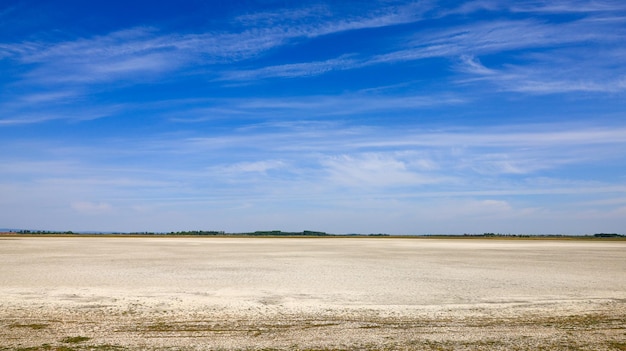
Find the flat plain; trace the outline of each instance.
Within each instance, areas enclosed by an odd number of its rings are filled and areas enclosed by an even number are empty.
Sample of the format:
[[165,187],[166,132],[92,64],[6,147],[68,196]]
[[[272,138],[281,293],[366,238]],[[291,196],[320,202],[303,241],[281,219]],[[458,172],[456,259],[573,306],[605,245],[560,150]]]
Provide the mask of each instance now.
[[0,237],[0,350],[356,350],[626,350],[626,241],[582,240],[515,240],[340,237],[324,238],[144,237],[42,237],[18,235]]

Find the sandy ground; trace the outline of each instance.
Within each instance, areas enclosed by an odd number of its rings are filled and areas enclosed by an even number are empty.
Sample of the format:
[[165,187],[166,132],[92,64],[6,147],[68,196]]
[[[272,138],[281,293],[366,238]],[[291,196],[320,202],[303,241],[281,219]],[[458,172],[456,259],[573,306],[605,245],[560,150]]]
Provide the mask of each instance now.
[[626,350],[626,241],[608,241],[355,238],[222,238],[0,237],[0,350],[410,350]]

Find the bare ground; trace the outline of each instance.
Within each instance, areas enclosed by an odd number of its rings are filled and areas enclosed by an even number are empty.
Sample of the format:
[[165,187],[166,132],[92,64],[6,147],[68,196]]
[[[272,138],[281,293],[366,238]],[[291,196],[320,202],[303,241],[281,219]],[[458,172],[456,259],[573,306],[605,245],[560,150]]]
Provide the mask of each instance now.
[[319,239],[145,238],[0,238],[0,350],[455,350],[626,350],[626,242],[609,242],[442,240],[365,238]]

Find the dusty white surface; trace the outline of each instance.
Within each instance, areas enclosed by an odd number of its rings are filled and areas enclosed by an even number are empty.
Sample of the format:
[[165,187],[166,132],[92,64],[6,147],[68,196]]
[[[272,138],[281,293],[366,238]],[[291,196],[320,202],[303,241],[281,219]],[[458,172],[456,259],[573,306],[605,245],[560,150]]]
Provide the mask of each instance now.
[[[92,345],[111,345],[133,349],[174,347],[194,349],[295,348],[319,347],[432,349],[436,347],[505,349],[524,340],[530,349],[551,339],[559,347],[588,346],[594,349],[626,346],[625,321],[626,281],[626,241],[592,241],[359,238],[110,238],[9,237],[0,240],[0,323],[4,323],[0,338],[8,348],[60,343],[65,336],[80,335],[91,339],[71,346],[78,349]],[[575,328],[586,328],[593,337],[578,333],[580,340],[567,337],[567,321]],[[488,339],[496,344],[479,344]],[[601,321],[586,321],[591,316]]]

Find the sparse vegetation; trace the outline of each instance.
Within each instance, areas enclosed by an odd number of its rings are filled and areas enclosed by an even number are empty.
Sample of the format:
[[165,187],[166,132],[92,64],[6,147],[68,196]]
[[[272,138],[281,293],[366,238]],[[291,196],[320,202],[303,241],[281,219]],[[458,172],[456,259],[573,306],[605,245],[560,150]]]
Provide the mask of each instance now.
[[15,233],[20,234],[36,234],[40,235],[57,234],[64,234],[69,235],[78,234],[71,231],[61,231],[41,230],[20,230]]
[[615,233],[596,233],[595,235],[594,233],[594,237],[599,238],[607,238],[624,237],[624,235],[622,235]]
[[613,350],[617,350],[622,351],[626,350],[626,341],[611,341],[607,343],[609,347]]
[[44,329],[48,327],[48,324],[43,323],[39,323],[23,324],[15,323],[17,324],[12,324],[8,327],[13,328],[29,328],[35,330],[37,330]]
[[89,340],[92,338],[81,336],[75,336],[73,337],[66,337],[61,340],[61,342],[66,343],[81,343]]
[[38,346],[26,347],[8,348],[0,347],[0,350],[5,351],[58,351],[124,351],[129,349],[123,347],[106,344],[98,345],[71,346],[54,346],[46,343]]
[[[88,278],[110,269],[111,258],[102,253],[129,249],[125,261],[111,267],[121,274],[126,266],[135,274],[138,264],[155,268],[143,271],[154,282],[150,273],[158,274],[162,285],[154,284],[126,295],[122,279],[116,295],[104,295],[111,290],[83,291],[84,286],[99,287],[99,280],[85,280],[76,291],[48,294],[30,291],[30,276],[16,274],[28,284],[20,290],[24,294],[0,303],[0,351],[117,351],[146,350],[191,351],[204,347],[219,350],[316,350],[320,351],[341,350],[571,350],[626,351],[626,301],[619,291],[610,297],[597,298],[593,291],[621,287],[623,282],[611,278],[622,273],[623,242],[578,243],[523,243],[499,241],[495,245],[486,238],[469,244],[461,240],[379,239],[303,239],[233,240],[186,238],[158,239],[85,239],[72,237],[52,240],[37,238],[13,238],[2,243],[8,245],[28,242],[39,248],[41,242],[58,247],[49,257],[56,258],[66,253],[76,253],[74,264],[84,270],[63,272],[64,278],[76,273]],[[476,268],[489,268],[501,262],[531,266],[522,270],[527,275],[513,276],[514,272],[502,271],[507,280],[479,300],[459,290],[458,278],[468,272],[467,286],[482,286],[485,276],[497,283],[491,268],[481,274]],[[283,269],[292,278],[275,285],[283,288],[293,281],[302,293],[291,293],[287,296],[271,289],[247,290],[260,275],[274,269]],[[416,290],[411,289],[422,276],[426,276],[419,288],[428,289],[428,283],[440,284],[458,297],[431,300],[426,308],[419,305],[402,310],[403,301],[422,303],[422,299],[413,299]],[[560,277],[552,288],[572,288],[573,293],[556,297],[538,288],[538,297],[506,298],[518,294],[517,286],[500,287],[513,279],[520,285],[540,287],[550,277]],[[229,286],[234,285],[233,275],[246,272],[235,294],[216,296],[211,288],[227,285],[210,276],[214,272],[221,274]],[[431,276],[420,274],[419,262],[426,262],[419,254],[435,262],[454,270],[453,280],[442,270]],[[568,284],[571,272],[580,273],[571,278],[577,282],[586,277],[608,283],[579,290]],[[579,254],[576,258],[606,269],[572,270],[565,265],[573,260],[569,252]],[[57,267],[68,266],[64,260],[56,266],[43,259],[25,267],[36,273],[43,263],[53,277]],[[302,278],[325,283],[320,295],[307,291]],[[37,260],[22,257],[42,257],[37,249],[37,256],[21,255],[19,261],[6,261],[5,267],[18,267]],[[535,263],[539,268],[554,267],[555,271],[535,280]],[[392,288],[407,293],[396,300],[385,295]],[[323,262],[333,263],[323,272],[306,270]],[[86,256],[92,244],[104,249],[98,255]],[[166,272],[176,261],[169,257],[183,258],[183,265]],[[133,257],[139,248],[154,261]],[[344,279],[336,279],[345,267],[354,271]],[[243,304],[223,307],[219,303],[240,303],[239,293],[246,296]],[[387,279],[395,266],[406,273]],[[540,260],[531,254],[533,247],[542,248]],[[517,256],[501,249],[512,250],[519,246],[523,248]],[[133,282],[141,289],[139,275],[132,274]],[[206,279],[208,284],[195,287],[199,279]],[[388,285],[386,289],[373,289],[381,282]],[[331,299],[345,293],[350,299]],[[475,256],[485,260],[474,265]],[[260,268],[250,272],[242,270],[248,267]],[[468,303],[461,308],[456,305],[459,301]],[[168,248],[177,250],[163,251],[164,242]],[[450,246],[456,256],[450,259]],[[468,271],[465,262],[473,263]],[[81,243],[76,247],[65,243]],[[325,306],[321,298],[331,302]],[[366,307],[376,301],[375,308]],[[508,261],[513,256],[521,260]],[[328,275],[333,281],[323,281]]]
[[418,238],[448,238],[452,239],[459,238],[516,239],[552,239],[585,240],[593,239],[626,240],[626,234],[610,233],[600,233],[584,235],[550,234],[505,234],[501,233],[487,232],[480,234],[427,234],[405,235],[398,235],[383,233],[360,234],[356,233],[344,234],[334,234],[321,231],[306,230],[299,232],[288,232],[279,230],[230,233],[225,231],[211,230],[198,230],[182,231],[160,232],[145,231],[139,232],[84,232],[62,231],[40,230],[19,230],[15,231],[0,233],[0,235],[57,235],[61,236],[66,235],[80,235],[87,236],[91,235],[104,236],[108,235],[113,236],[205,236],[254,237],[262,236],[275,237],[385,237]]

